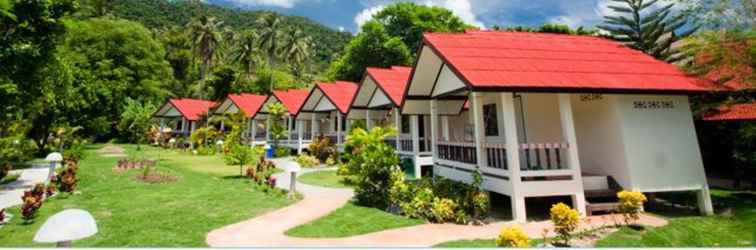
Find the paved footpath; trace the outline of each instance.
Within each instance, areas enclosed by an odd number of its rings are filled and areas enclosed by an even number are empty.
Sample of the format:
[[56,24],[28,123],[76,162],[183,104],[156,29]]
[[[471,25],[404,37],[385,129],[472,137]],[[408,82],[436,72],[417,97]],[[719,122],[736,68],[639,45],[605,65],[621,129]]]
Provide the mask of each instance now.
[[12,171],[12,173],[20,173],[19,177],[16,181],[0,186],[0,209],[20,205],[22,202],[21,197],[24,191],[32,188],[36,184],[45,182],[49,172],[49,166],[45,163],[40,165],[34,165],[33,167],[26,169]]
[[[207,236],[206,241],[210,247],[429,247],[444,242],[465,239],[494,239],[505,225],[514,225],[514,222],[501,222],[478,226],[447,224],[427,224],[401,228],[343,238],[298,238],[287,236],[284,232],[299,225],[304,224],[326,215],[347,203],[353,195],[351,190],[326,188],[313,186],[297,183],[297,191],[304,195],[303,200],[289,206],[248,220],[211,231]],[[532,238],[540,238],[544,228],[554,228],[549,221],[527,223],[520,226]],[[596,228],[602,226],[614,224],[614,219],[609,216],[593,216],[583,222],[581,228]],[[659,226],[666,225],[666,221],[660,218],[646,215],[642,215],[638,223],[650,226]],[[287,189],[290,183],[289,172],[277,173],[277,186]],[[314,170],[306,169],[302,173],[323,170]],[[280,162],[276,162],[277,166],[281,166]]]

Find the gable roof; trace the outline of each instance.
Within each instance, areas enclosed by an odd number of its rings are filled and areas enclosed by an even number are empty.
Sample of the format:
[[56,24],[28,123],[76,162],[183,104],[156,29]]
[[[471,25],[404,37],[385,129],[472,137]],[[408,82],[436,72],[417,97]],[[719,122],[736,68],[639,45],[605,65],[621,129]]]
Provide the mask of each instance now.
[[263,105],[268,98],[267,96],[252,94],[247,94],[243,93],[241,94],[229,94],[228,97],[241,111],[243,111],[247,118],[252,118],[256,116],[258,112],[262,109]]
[[673,65],[657,60],[650,56],[613,41],[597,37],[535,33],[486,31],[469,31],[465,33],[424,33],[424,43],[469,87],[477,89],[491,89],[521,91],[610,91],[623,93],[634,92],[695,92],[708,91],[710,85],[704,80],[689,76]]
[[309,94],[310,90],[306,89],[291,89],[289,90],[282,90],[273,92],[273,96],[286,107],[289,112],[291,116],[297,116],[301,110],[301,109]]
[[174,107],[181,113],[183,117],[190,121],[198,121],[203,115],[208,113],[210,109],[217,105],[217,102],[195,99],[170,99],[168,103]]
[[703,117],[703,121],[756,121],[756,103],[745,103],[743,104],[737,104],[729,106],[723,106],[719,108],[715,111],[708,114]]
[[390,69],[382,68],[367,67],[366,74],[371,77],[372,77],[378,86],[389,98],[395,106],[400,106],[404,98],[404,93],[409,83],[410,76],[413,68],[398,66],[392,66]]
[[357,92],[358,84],[353,82],[343,81],[337,81],[332,83],[317,83],[316,88],[320,89],[329,101],[343,114],[348,114],[350,109],[351,104]]

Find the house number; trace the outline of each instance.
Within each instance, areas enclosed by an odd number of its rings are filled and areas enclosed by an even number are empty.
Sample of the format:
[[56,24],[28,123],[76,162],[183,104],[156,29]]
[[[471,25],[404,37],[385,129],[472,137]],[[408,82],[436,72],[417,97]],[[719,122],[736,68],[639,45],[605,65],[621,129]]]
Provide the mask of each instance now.
[[580,96],[580,100],[584,102],[602,100],[603,98],[602,94],[581,94]]
[[673,101],[635,101],[633,102],[635,110],[636,109],[673,109],[674,105]]

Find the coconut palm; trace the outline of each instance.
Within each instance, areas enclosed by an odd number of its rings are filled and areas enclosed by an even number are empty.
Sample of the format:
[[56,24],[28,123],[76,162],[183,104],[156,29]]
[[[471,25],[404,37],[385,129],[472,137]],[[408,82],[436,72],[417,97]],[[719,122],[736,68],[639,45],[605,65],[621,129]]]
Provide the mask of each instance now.
[[214,60],[217,56],[218,48],[222,40],[220,29],[223,23],[222,21],[217,21],[214,17],[206,16],[203,16],[189,23],[189,31],[191,35],[196,56],[199,57],[202,62],[202,66],[200,70],[200,80],[204,82],[206,75]]
[[257,20],[258,24],[262,27],[260,31],[258,44],[260,49],[266,53],[269,66],[274,67],[276,63],[276,58],[278,57],[280,48],[279,41],[283,35],[281,30],[284,24],[280,17],[276,14],[272,13],[267,13]]
[[244,72],[247,79],[251,79],[252,74],[255,68],[259,65],[261,60],[259,56],[260,52],[257,47],[259,36],[255,32],[251,31],[246,31],[241,34],[237,40],[233,55],[233,60],[241,66]]
[[283,54],[284,58],[288,61],[294,72],[297,77],[301,77],[304,65],[309,59],[311,55],[311,47],[312,41],[311,37],[310,37],[300,30],[297,29],[291,32],[288,32],[289,35],[286,40],[283,47]]

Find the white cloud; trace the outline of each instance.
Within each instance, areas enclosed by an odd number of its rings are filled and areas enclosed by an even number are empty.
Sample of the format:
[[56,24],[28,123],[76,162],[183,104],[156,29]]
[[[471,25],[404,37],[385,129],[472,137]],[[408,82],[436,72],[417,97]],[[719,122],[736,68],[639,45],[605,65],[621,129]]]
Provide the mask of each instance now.
[[[485,26],[483,22],[479,21],[471,3],[471,0],[414,0],[415,3],[428,6],[433,6],[442,7],[450,10],[451,11],[466,23],[479,27],[484,28]],[[366,22],[370,20],[374,14],[380,12],[391,1],[371,1],[372,4],[358,13],[354,19],[355,23],[360,27]]]
[[238,5],[257,6],[271,6],[285,8],[291,8],[295,6],[300,0],[229,0],[232,2]]
[[359,29],[363,24],[372,19],[373,16],[385,8],[385,6],[383,5],[378,5],[368,8],[364,9],[357,14],[354,19],[354,20],[357,25]]

